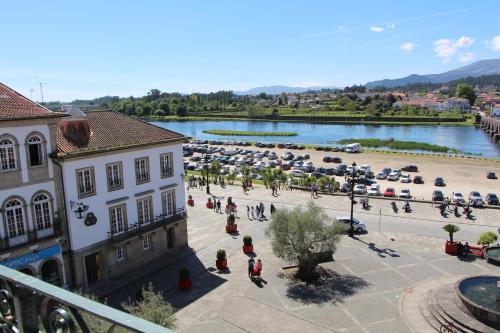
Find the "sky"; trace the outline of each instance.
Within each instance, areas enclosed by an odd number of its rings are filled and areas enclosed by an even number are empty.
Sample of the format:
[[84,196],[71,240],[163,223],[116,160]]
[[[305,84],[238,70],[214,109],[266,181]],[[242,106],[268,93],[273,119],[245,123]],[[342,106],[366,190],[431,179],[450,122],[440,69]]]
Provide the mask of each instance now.
[[186,93],[225,90],[239,91],[261,86],[282,85],[307,87],[322,86],[342,87],[385,78],[396,78],[412,74],[440,73],[480,59],[500,58],[500,1],[492,0],[472,1],[455,0],[373,1],[316,1],[312,0],[262,1],[215,0],[153,1],[50,1],[16,1],[3,1],[0,10],[0,81],[32,99],[42,100],[39,82],[43,82],[44,101],[87,99],[108,95],[141,96],[154,87],[162,91]]

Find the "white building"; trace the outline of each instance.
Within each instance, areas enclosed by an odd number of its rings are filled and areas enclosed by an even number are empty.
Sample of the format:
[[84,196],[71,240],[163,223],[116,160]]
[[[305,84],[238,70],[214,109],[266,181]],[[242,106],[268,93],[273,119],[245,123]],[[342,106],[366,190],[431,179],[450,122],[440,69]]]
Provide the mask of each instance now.
[[63,253],[65,242],[63,237],[64,211],[61,206],[62,202],[55,170],[49,155],[56,150],[56,120],[66,115],[51,111],[33,102],[6,86],[0,83],[0,225],[0,264],[40,278],[46,281],[63,286],[66,282],[64,268]]
[[187,229],[185,212],[185,195],[183,181],[182,135],[164,129],[115,112],[101,111],[82,113],[77,108],[66,109],[73,116],[60,120],[57,134],[57,157],[53,160],[61,167],[68,225],[68,244],[71,250],[72,274],[76,287],[91,288],[108,279],[117,279],[131,271],[162,257],[171,255],[178,249],[187,245]]

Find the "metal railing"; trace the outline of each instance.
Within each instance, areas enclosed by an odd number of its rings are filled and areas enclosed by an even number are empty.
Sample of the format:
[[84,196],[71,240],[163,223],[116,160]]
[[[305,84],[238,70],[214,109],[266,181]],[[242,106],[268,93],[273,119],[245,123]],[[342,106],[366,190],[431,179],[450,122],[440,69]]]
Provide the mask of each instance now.
[[128,228],[123,231],[115,232],[108,232],[108,237],[113,243],[117,243],[137,236],[144,233],[158,228],[159,227],[164,226],[175,223],[185,218],[186,214],[184,208],[179,208],[181,209],[177,209],[175,213],[171,215],[166,215],[164,214],[157,216],[149,222],[137,223],[128,226]]
[[106,327],[105,332],[117,332],[116,328],[121,328],[134,332],[144,332],[173,333],[171,330],[118,310],[50,284],[36,278],[0,265],[0,332],[24,332],[29,333],[38,332],[41,327],[48,333],[57,332],[94,332],[93,327],[98,319]]
[[35,243],[38,241],[62,235],[62,232],[60,224],[54,220],[52,227],[40,230],[28,230],[24,235],[20,235],[16,237],[8,238],[10,237],[0,238],[0,251],[2,251],[19,247],[24,246],[31,243]]

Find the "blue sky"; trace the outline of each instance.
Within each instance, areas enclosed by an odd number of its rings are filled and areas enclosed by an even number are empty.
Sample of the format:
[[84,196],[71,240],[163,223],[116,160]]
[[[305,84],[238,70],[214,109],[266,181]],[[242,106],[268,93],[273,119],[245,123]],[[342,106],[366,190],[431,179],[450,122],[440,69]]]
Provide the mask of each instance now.
[[78,98],[92,98],[106,95],[141,96],[154,87],[163,91],[204,92],[224,89],[243,90],[254,87],[279,84],[295,86],[345,86],[385,78],[395,78],[414,73],[423,74],[443,72],[482,58],[500,58],[500,1],[421,1],[236,1],[79,1],[17,1],[3,1],[0,11],[0,81],[36,100],[40,100],[38,80],[44,81],[44,99],[68,101]]

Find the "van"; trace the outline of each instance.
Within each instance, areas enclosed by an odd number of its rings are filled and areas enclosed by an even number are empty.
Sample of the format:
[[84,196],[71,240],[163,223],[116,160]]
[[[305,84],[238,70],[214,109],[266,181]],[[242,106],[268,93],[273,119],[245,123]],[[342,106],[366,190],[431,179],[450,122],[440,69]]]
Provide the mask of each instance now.
[[351,143],[353,144],[348,144],[345,149],[345,152],[348,153],[357,153],[361,152],[361,147],[360,143]]

